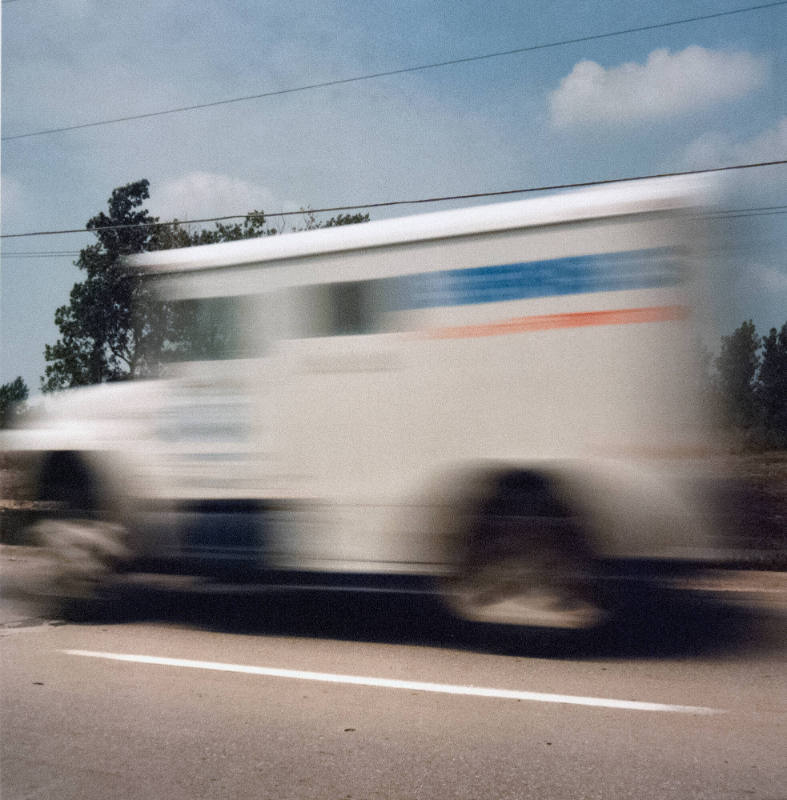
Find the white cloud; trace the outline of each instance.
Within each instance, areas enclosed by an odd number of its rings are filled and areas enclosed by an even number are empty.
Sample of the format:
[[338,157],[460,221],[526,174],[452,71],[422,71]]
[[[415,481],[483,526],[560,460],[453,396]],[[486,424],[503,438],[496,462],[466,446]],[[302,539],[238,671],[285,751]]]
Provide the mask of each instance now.
[[736,139],[728,134],[719,132],[708,132],[692,141],[686,148],[681,158],[681,167],[688,169],[697,169],[710,168],[725,164],[779,160],[787,157],[787,117],[783,117],[774,126],[755,136],[748,139]]
[[[0,178],[0,224],[4,234],[16,233],[26,230],[36,229],[35,220],[41,219],[39,206],[33,193],[27,183],[14,176],[3,174]],[[8,246],[9,250],[22,249]],[[21,243],[25,240],[17,240]]]
[[195,171],[175,179],[151,186],[151,198],[148,204],[150,212],[164,220],[177,219],[195,219],[234,214],[240,215],[252,210],[269,212],[298,208],[294,203],[276,197],[269,188],[241,179],[214,173]]
[[82,17],[90,13],[96,12],[95,3],[91,0],[55,0],[54,6],[59,13]]
[[754,320],[760,333],[765,333],[772,327],[780,328],[785,322],[785,308],[787,308],[787,270],[780,262],[755,262],[739,266],[732,276],[731,295],[729,301],[729,312],[724,320],[724,327],[731,330],[743,320],[750,318]]
[[713,51],[699,46],[692,46],[674,54],[665,48],[652,51],[643,65],[631,62],[606,69],[596,62],[585,60],[576,64],[571,72],[549,96],[550,116],[553,126],[562,127],[591,123],[618,124],[672,117],[739,97],[761,86],[765,80],[767,68],[765,59],[746,52]]
[[761,265],[758,270],[759,283],[767,292],[779,292],[787,295],[787,269],[780,269],[774,266]]
[[24,194],[22,183],[18,180],[9,176],[3,175],[0,181],[2,212],[4,217],[8,215],[12,211],[16,210],[22,201]]

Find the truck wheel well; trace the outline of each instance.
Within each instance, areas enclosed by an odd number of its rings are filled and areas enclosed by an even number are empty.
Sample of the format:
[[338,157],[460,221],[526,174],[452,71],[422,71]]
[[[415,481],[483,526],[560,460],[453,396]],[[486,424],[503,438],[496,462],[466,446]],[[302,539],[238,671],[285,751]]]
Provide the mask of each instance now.
[[488,491],[477,512],[484,514],[493,514],[525,502],[532,514],[547,517],[557,517],[568,516],[571,512],[567,505],[558,498],[554,480],[539,470],[512,470],[492,475],[488,483]]
[[38,500],[61,503],[72,509],[95,510],[99,507],[99,487],[91,469],[87,465],[83,456],[74,451],[56,451],[49,454],[44,458],[38,484]]
[[585,521],[569,498],[565,499],[554,476],[537,469],[515,469],[496,471],[484,476],[481,485],[465,508],[465,521],[464,542],[466,547],[483,547],[488,543],[489,529],[497,518],[515,515],[559,521],[562,532],[555,544],[559,546],[570,547],[587,558],[591,557],[590,543]]

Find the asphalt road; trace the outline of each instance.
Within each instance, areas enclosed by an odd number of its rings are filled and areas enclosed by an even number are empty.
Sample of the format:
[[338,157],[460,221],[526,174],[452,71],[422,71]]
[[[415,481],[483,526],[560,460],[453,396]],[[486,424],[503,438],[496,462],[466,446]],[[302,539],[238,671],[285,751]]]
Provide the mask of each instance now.
[[133,614],[120,602],[118,613],[90,623],[62,622],[13,592],[1,601],[2,661],[2,754],[0,788],[3,800],[27,798],[336,798],[770,798],[787,798],[785,755],[786,645],[784,595],[765,581],[763,593],[734,595],[734,604],[680,597],[651,599],[615,631],[578,645],[549,637],[499,638],[456,629],[430,600],[409,596],[237,596],[144,588],[136,594]]

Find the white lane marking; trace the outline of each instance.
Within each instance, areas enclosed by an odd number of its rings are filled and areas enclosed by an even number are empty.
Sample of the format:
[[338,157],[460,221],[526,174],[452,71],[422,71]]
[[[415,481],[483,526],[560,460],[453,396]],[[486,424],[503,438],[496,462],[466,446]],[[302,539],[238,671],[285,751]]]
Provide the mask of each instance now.
[[590,697],[446,684],[316,672],[186,659],[80,650],[64,650],[60,652],[70,655],[145,664],[238,673],[302,680],[449,694],[610,708],[628,710],[687,713],[705,715],[726,713],[724,709]]

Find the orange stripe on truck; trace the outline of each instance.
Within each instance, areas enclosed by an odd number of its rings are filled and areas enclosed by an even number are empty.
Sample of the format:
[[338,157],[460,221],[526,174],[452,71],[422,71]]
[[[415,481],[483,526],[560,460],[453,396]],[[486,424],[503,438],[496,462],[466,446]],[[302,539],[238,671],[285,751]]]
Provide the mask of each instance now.
[[689,308],[681,305],[651,307],[542,315],[515,318],[495,323],[439,328],[427,332],[428,338],[472,338],[566,328],[659,322],[681,320],[689,316]]

